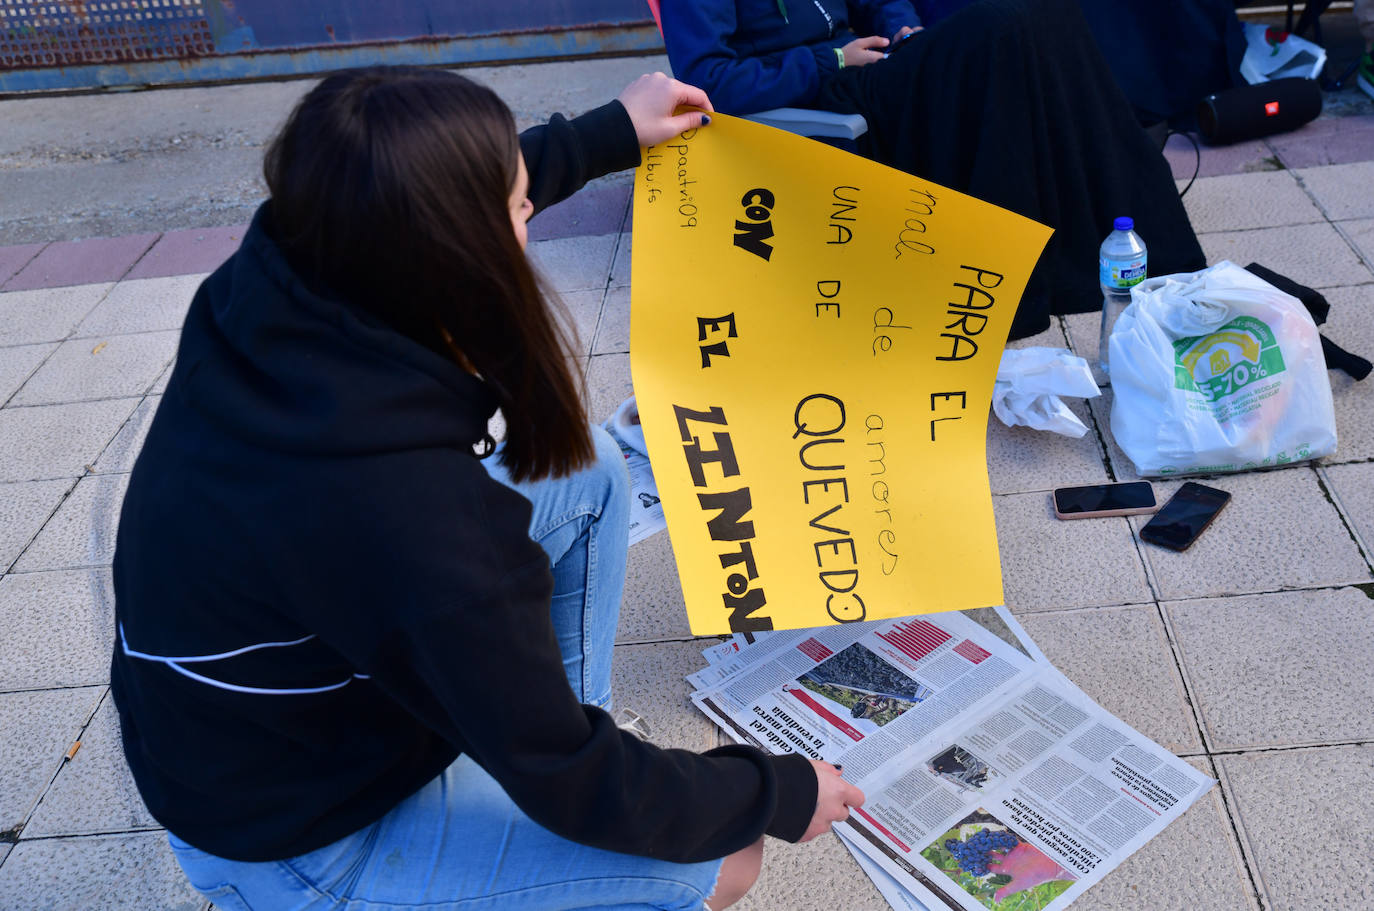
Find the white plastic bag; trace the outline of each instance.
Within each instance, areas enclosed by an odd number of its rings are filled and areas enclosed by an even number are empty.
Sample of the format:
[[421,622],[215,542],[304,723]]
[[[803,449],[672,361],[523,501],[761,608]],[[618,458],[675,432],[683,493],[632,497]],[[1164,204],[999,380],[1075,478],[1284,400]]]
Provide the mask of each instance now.
[[1323,73],[1327,57],[1324,49],[1314,43],[1275,27],[1252,23],[1243,23],[1247,46],[1239,70],[1248,83],[1253,84],[1288,77],[1318,78]]
[[995,414],[1007,426],[1025,425],[1037,430],[1046,430],[1080,439],[1087,431],[1087,427],[1060,397],[1093,397],[1100,394],[1087,362],[1066,349],[1033,347],[1004,350],[994,385],[992,403]]
[[1224,261],[1199,272],[1148,279],[1132,289],[1132,302],[1117,320],[1109,340],[1110,379],[1114,394],[1111,416],[1111,433],[1142,475],[1230,472],[1309,459],[1333,453],[1337,442],[1330,386],[1316,325],[1300,301],[1232,263]]

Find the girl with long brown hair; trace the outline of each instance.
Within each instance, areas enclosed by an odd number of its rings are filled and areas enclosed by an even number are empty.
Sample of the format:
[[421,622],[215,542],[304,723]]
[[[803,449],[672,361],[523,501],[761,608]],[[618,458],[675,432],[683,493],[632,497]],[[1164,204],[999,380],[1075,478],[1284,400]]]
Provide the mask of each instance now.
[[[586,424],[569,346],[524,252],[527,218],[601,174],[639,164],[639,149],[706,122],[707,96],[659,74],[636,81],[610,105],[517,135],[510,112],[492,92],[452,72],[382,67],[331,75],[304,97],[269,150],[264,168],[270,193],[237,252],[199,288],[187,316],[175,369],[128,485],[114,562],[117,632],[111,675],[126,755],[140,791],[194,885],[224,910],[292,908],[725,908],[757,876],[763,833],[794,840],[815,837],[863,798],[828,765],[731,746],[702,754],[657,748],[618,728],[611,715],[610,661],[625,569],[628,493],[622,458],[603,431]],[[498,448],[486,428],[499,408],[508,432]]]

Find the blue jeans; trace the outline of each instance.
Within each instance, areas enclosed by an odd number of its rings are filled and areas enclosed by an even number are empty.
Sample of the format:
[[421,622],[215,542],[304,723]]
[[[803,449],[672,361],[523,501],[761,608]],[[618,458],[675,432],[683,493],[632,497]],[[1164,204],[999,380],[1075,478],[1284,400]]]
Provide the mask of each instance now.
[[[394,908],[470,911],[605,909],[699,909],[714,888],[721,861],[679,864],[596,849],[571,842],[530,821],[489,775],[466,757],[460,757],[447,770],[371,825],[321,849],[288,860],[259,863],[226,860],[204,852],[169,834],[170,844],[188,879],[222,911],[379,911]],[[601,427],[592,428],[597,463],[570,478],[513,485],[494,457],[483,462],[492,477],[520,491],[534,504],[530,534],[549,553],[554,575],[552,618],[571,686],[584,702],[610,708],[611,662],[626,562],[629,500],[627,476],[619,449]]]

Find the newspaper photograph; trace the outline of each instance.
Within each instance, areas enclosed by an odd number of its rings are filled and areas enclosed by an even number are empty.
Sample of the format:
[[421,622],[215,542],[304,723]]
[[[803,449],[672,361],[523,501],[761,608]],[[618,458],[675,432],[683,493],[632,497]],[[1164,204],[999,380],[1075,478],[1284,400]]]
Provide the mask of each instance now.
[[629,527],[629,544],[633,545],[652,536],[666,527],[666,522],[647,456],[628,447],[622,441],[620,445],[631,480],[631,507]]
[[631,397],[620,404],[616,412],[602,424],[610,434],[622,453],[630,479],[629,545],[633,545],[650,537],[666,527],[666,520],[641,430],[635,398]]
[[1176,818],[1214,782],[1098,706],[1002,624],[977,622],[957,612],[812,629],[774,632],[750,644],[716,651],[693,701],[734,739],[776,753],[794,752],[842,765],[845,778],[865,791],[867,802],[836,828],[848,846],[892,881],[873,877],[893,907],[1005,911],[1033,908],[1060,910]]

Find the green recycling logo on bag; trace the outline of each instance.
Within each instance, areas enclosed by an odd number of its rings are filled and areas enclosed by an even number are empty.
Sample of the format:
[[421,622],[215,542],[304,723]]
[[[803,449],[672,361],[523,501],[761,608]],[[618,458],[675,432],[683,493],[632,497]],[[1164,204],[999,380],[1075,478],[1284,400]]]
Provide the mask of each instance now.
[[1113,437],[1142,475],[1174,475],[1244,470],[1321,457],[1335,451],[1337,440],[1331,387],[1316,325],[1301,302],[1236,264],[1224,260],[1202,271],[1150,278],[1133,290],[1132,304],[1120,315],[1110,337]]
[[1227,323],[1217,331],[1205,336],[1180,339],[1173,343],[1175,352],[1175,388],[1198,392],[1209,402],[1217,402],[1244,389],[1255,382],[1275,377],[1286,369],[1275,334],[1265,322],[1250,316],[1241,316]]

